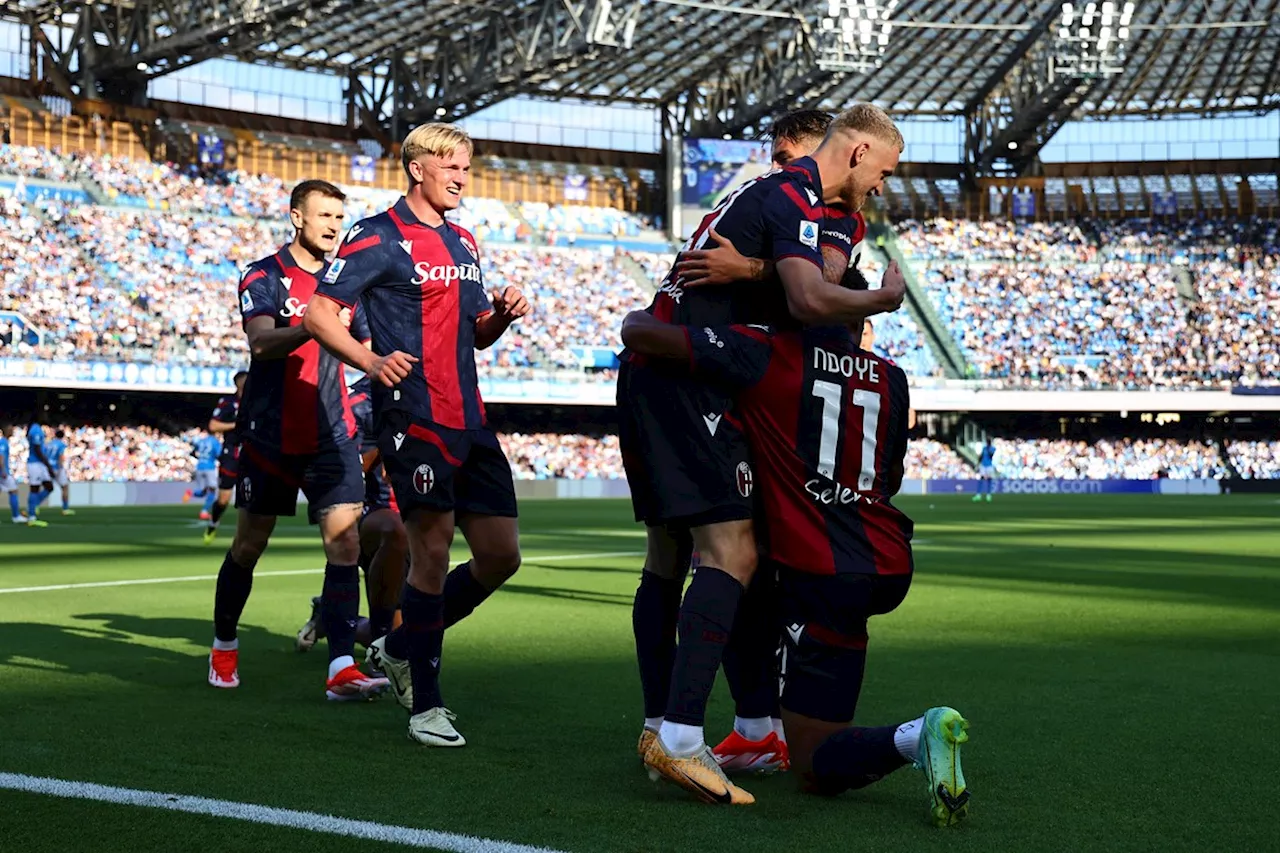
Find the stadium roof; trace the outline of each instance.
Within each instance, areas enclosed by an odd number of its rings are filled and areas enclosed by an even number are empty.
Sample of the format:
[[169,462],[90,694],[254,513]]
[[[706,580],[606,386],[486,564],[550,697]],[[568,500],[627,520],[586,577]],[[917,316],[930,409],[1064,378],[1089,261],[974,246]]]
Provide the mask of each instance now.
[[[95,34],[91,48],[45,44],[72,80],[92,75],[99,91],[118,91],[209,57],[229,55],[271,65],[326,70],[352,79],[353,97],[366,119],[403,126],[437,117],[457,118],[514,95],[673,105],[677,132],[735,134],[758,128],[777,110],[801,104],[834,110],[855,100],[871,100],[899,114],[967,117],[981,125],[984,102],[993,125],[972,144],[974,155],[1011,123],[1029,126],[998,142],[1033,142],[1038,129],[1067,119],[1276,109],[1280,104],[1280,0],[1136,0],[1125,58],[1113,76],[1047,74],[1064,4],[1054,0],[880,0],[877,11],[893,24],[882,53],[864,67],[825,71],[818,66],[825,0],[256,0],[3,0],[6,14]],[[77,48],[89,61],[70,62]]]

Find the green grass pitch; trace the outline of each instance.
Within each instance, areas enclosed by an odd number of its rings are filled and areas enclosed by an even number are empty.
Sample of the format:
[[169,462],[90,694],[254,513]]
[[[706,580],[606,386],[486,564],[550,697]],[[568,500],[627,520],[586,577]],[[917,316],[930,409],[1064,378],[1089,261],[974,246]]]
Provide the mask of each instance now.
[[[964,765],[973,795],[971,822],[947,831],[927,825],[922,776],[906,768],[875,787],[830,801],[802,797],[787,777],[745,780],[759,804],[741,810],[715,809],[649,782],[633,751],[641,720],[629,621],[644,537],[622,502],[526,502],[521,509],[525,566],[510,585],[446,637],[443,687],[469,747],[455,751],[418,748],[405,738],[406,717],[390,698],[357,705],[323,701],[324,646],[299,656],[292,638],[322,580],[319,572],[258,577],[242,623],[241,689],[216,692],[205,684],[213,590],[212,580],[0,594],[0,771],[218,798],[544,846],[572,853],[847,851],[1232,851],[1275,849],[1276,710],[1280,705],[1280,501],[1273,497],[1001,497],[989,506],[955,498],[901,498],[900,505],[917,520],[916,584],[900,611],[872,622],[869,668],[858,717],[866,724],[899,723],[933,704],[952,703],[973,722]],[[216,574],[228,537],[202,548],[191,507],[83,510],[73,519],[46,510],[47,530],[0,526],[0,588]],[[208,817],[0,790],[0,849],[16,851],[340,851],[392,849],[389,845]],[[283,522],[258,571],[318,570],[324,562],[314,530]],[[733,710],[721,683],[709,709],[708,738],[727,733]],[[627,555],[541,562],[540,557],[582,553]]]

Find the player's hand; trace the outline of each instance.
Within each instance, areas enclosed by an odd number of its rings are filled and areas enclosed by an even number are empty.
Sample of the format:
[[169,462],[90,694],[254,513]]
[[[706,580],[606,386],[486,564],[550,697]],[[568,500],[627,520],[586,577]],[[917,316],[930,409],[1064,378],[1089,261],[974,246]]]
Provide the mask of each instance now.
[[754,279],[756,270],[749,259],[740,254],[732,242],[711,228],[707,235],[716,242],[715,248],[690,250],[682,254],[676,266],[676,271],[682,285],[690,286],[714,285]]
[[350,308],[343,306],[338,313],[338,317],[344,328],[350,328],[352,316],[352,311]]
[[382,382],[386,387],[393,387],[403,380],[412,372],[414,364],[418,362],[418,358],[399,351],[395,351],[389,355],[376,357],[367,372],[372,379]]
[[895,311],[902,305],[906,291],[906,281],[897,261],[890,261],[882,279],[881,286],[878,291],[882,304],[882,311],[889,312]]
[[513,286],[509,286],[502,290],[494,289],[491,293],[492,304],[495,312],[500,318],[508,322],[525,316],[530,313],[531,308],[526,298],[520,290]]

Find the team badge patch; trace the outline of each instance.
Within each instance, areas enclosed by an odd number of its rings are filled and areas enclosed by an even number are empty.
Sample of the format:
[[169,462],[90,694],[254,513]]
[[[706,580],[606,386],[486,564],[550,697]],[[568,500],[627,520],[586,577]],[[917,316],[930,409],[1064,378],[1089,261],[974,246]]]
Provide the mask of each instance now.
[[802,220],[799,225],[799,239],[802,244],[813,248],[817,248],[819,230],[817,225],[814,221]]
[[346,260],[339,258],[333,260],[330,264],[322,279],[326,284],[332,284],[336,282],[346,264]]
[[413,486],[416,492],[422,495],[428,494],[434,486],[434,473],[432,467],[427,464],[422,464],[417,467],[413,474]]
[[753,473],[750,466],[747,462],[743,461],[738,464],[736,471],[736,480],[737,488],[741,496],[745,498],[750,496],[753,490]]
[[240,294],[240,305],[242,313],[248,313],[253,309],[254,305],[249,291],[247,289]]
[[467,235],[459,235],[462,244],[477,261],[479,259],[478,250],[474,242]]

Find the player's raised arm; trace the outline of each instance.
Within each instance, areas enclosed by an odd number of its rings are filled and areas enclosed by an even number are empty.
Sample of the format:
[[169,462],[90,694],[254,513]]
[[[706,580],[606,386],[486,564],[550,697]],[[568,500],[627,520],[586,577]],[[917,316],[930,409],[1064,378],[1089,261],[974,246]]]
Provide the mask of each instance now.
[[624,319],[621,331],[621,338],[627,349],[649,357],[676,360],[688,360],[691,354],[691,345],[685,327],[669,324],[655,318],[645,310],[631,311]]
[[675,269],[683,283],[690,286],[720,284],[747,281],[765,281],[771,278],[774,272],[774,264],[771,260],[744,257],[729,239],[721,235],[712,227],[707,235],[717,243],[713,249],[693,249],[682,253]]

